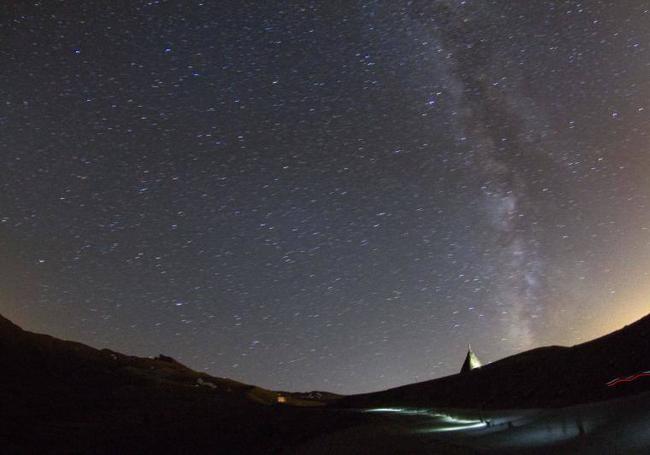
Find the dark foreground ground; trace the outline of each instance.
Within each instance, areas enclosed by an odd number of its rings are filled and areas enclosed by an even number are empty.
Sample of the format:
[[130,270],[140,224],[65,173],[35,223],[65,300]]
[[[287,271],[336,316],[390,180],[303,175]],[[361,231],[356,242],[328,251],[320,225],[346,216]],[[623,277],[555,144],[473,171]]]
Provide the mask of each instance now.
[[0,453],[216,453],[220,454],[275,453],[295,454],[356,453],[389,454],[452,453],[650,453],[650,377],[612,387],[604,385],[609,379],[648,369],[650,318],[645,318],[622,330],[586,344],[570,348],[543,348],[506,359],[465,375],[458,375],[372,394],[344,397],[323,393],[295,394],[272,391],[196,372],[165,356],[152,359],[138,358],[27,332],[0,317]]
[[560,408],[479,411],[473,410],[463,410],[412,408],[378,408],[364,412],[381,415],[382,419],[363,425],[332,432],[309,441],[290,453],[305,454],[357,454],[361,453],[384,454],[471,454],[475,453],[496,454],[650,454],[650,392],[626,398]]

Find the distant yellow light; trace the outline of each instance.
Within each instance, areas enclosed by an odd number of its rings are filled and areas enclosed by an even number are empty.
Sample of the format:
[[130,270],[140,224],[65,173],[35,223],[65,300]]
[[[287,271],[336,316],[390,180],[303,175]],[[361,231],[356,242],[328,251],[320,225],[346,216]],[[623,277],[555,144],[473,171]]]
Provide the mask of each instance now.
[[286,397],[279,395],[281,396],[277,396],[277,402],[280,403],[286,403]]

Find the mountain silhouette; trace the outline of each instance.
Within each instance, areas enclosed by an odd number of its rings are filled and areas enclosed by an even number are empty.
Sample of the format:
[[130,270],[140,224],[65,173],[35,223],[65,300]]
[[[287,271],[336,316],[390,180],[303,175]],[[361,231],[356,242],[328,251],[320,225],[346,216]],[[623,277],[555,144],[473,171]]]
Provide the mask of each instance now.
[[620,387],[608,387],[607,383],[615,378],[628,376],[650,369],[650,314],[632,324],[612,333],[588,342],[570,347],[552,346],[529,350],[459,374],[379,392],[348,397],[340,402],[341,406],[371,407],[375,405],[419,405],[494,409],[515,408],[559,407],[615,398],[650,390],[650,380],[639,380]]
[[[533,430],[551,432],[554,424],[570,437],[563,453],[573,453],[581,437],[608,426],[591,424],[589,419],[571,417],[574,408],[581,415],[601,416],[610,403],[619,403],[608,419],[619,418],[617,412],[632,416],[637,420],[620,422],[611,435],[623,435],[631,448],[646,447],[650,442],[625,433],[625,428],[645,428],[647,403],[650,399],[650,377],[638,375],[638,380],[620,381],[610,387],[614,378],[628,378],[650,369],[650,316],[598,339],[572,347],[544,347],[518,354],[464,373],[378,392],[344,397],[326,392],[296,393],[273,391],[194,371],[170,357],[140,358],[26,331],[0,316],[0,445],[5,453],[311,453],[395,453],[436,453],[474,453],[474,440],[448,439],[435,435],[419,435],[407,429],[430,423],[434,409],[454,408],[499,418],[499,409],[537,409],[538,420]],[[502,444],[512,432],[524,430],[508,424],[504,432],[480,444]],[[369,412],[378,409],[420,409],[405,417]],[[597,406],[596,411],[585,411],[585,406]]]

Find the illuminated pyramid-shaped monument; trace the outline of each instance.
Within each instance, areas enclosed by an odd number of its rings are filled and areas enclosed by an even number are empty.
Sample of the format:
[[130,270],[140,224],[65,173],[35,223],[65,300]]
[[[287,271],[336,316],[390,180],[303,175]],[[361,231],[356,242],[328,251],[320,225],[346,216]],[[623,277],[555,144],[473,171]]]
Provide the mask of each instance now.
[[477,368],[481,368],[481,363],[475,353],[471,349],[471,345],[468,345],[468,350],[467,355],[461,369],[460,373],[466,373]]

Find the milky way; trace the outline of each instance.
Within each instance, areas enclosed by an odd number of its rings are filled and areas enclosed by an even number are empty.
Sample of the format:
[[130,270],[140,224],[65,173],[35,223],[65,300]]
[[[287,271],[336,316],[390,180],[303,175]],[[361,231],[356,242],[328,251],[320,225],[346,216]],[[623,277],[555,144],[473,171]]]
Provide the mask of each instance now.
[[[490,17],[498,14],[498,6],[474,5],[469,15],[467,2],[443,3],[434,15],[437,49],[436,74],[444,74],[444,88],[451,99],[449,116],[454,118],[455,133],[463,143],[463,157],[469,162],[466,167],[480,185],[483,208],[488,221],[486,228],[492,231],[497,246],[485,250],[480,261],[499,264],[498,278],[490,284],[490,299],[497,308],[504,323],[504,340],[513,340],[522,347],[529,347],[535,342],[531,330],[531,319],[539,316],[540,308],[536,293],[540,278],[544,273],[538,252],[539,246],[531,225],[535,215],[526,210],[528,191],[525,170],[531,162],[529,155],[544,153],[541,136],[544,130],[537,125],[527,123],[526,113],[534,115],[540,112],[534,101],[527,97],[521,87],[525,77],[521,71],[503,68],[503,60],[511,62],[517,57],[502,48],[497,48],[491,41],[501,38],[496,36],[481,40],[480,36],[488,36],[483,28],[491,25]],[[526,136],[534,131],[535,137]]]
[[361,392],[452,374],[459,369],[469,342],[484,363],[543,344],[572,344],[600,335],[648,312],[650,258],[650,105],[650,12],[643,1],[426,1],[400,2],[205,2],[135,1],[124,7],[93,2],[14,2],[2,12],[0,56],[0,251],[0,313],[29,329],[138,355],[168,354],[197,370],[277,389]]

